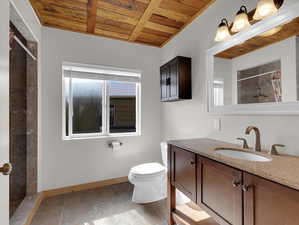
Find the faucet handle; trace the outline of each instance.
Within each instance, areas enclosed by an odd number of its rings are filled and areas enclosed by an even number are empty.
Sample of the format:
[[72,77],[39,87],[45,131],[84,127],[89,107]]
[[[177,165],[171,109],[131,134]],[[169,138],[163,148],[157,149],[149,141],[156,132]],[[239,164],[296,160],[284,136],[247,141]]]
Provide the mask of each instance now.
[[249,147],[247,143],[247,140],[244,138],[237,138],[237,140],[243,141],[243,148],[248,149],[249,149]]
[[285,147],[285,145],[279,144],[273,144],[269,153],[270,154],[274,155],[278,155],[277,147]]

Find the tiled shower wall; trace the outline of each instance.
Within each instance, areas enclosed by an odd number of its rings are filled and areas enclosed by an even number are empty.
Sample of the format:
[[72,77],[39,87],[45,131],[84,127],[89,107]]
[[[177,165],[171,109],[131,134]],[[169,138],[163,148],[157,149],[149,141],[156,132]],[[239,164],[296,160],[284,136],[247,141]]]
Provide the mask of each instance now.
[[[37,151],[38,145],[37,141],[38,133],[37,135],[38,127],[37,121],[38,115],[38,105],[37,107],[38,99],[37,72],[38,70],[37,65],[37,61],[33,60],[30,56],[27,55],[27,192],[26,190],[27,195],[34,195],[37,191]],[[35,42],[27,41],[27,48],[37,57],[37,43]]]
[[[251,68],[239,71],[237,75],[238,80],[243,79],[248,79],[238,82],[238,104],[262,103],[269,102],[275,102],[276,100],[272,82],[273,77],[271,76],[276,73],[270,73],[272,71],[281,71],[281,60],[276,60],[278,61],[271,62]],[[255,77],[256,76],[267,73],[269,74],[263,76]]]
[[[33,60],[16,41],[14,41],[10,52],[10,161],[14,167],[10,179],[10,214],[12,215],[25,196],[34,194],[37,190],[37,61]],[[35,55],[37,55],[37,43],[28,41],[27,42],[11,23],[11,29],[14,33],[31,52]]]
[[[27,126],[27,122],[26,112],[27,108],[26,95],[26,89],[27,77],[26,79],[27,70],[26,53],[19,44],[14,41],[11,47],[10,54],[10,124],[10,161],[13,166],[13,170],[10,176],[10,202],[12,207],[15,208],[26,195],[26,184],[27,156],[26,152],[27,138],[26,132]],[[18,38],[26,45],[26,41],[16,29],[11,24],[11,29]]]

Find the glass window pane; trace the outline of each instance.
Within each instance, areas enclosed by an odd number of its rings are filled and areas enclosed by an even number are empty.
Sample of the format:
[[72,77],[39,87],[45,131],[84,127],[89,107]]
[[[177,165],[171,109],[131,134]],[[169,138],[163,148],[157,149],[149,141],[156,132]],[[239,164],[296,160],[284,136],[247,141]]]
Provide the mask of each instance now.
[[136,132],[136,83],[125,82],[115,81],[109,81],[109,87],[110,109],[110,133],[123,133]]
[[96,133],[102,133],[102,91],[103,85],[102,81],[90,79],[72,78],[73,103],[73,134]]

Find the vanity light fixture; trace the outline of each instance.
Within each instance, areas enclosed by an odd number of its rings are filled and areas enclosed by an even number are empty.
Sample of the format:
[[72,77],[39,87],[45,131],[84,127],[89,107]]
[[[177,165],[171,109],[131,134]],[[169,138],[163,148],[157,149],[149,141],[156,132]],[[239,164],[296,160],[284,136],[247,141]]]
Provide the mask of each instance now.
[[237,13],[234,21],[233,26],[231,29],[232,32],[236,33],[248,28],[252,24],[250,24],[248,15],[247,10],[248,9],[244,6],[241,6],[239,11]]
[[276,13],[278,10],[274,2],[274,0],[259,0],[255,13],[253,17],[254,20],[260,20],[270,16]]
[[220,24],[219,24],[215,39],[216,42],[219,42],[224,41],[230,38],[231,36],[229,29],[228,21],[224,18],[225,19],[222,19]]

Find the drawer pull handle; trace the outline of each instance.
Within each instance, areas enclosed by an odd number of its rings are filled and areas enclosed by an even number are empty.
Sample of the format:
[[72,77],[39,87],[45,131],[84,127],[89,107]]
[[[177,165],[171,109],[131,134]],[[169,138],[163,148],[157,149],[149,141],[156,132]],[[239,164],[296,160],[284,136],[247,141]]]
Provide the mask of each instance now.
[[240,181],[233,181],[232,184],[233,187],[235,188],[239,186],[240,186],[241,182],[240,184]]
[[253,187],[250,185],[243,185],[242,188],[243,191],[246,192],[251,188]]

